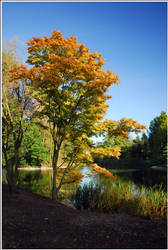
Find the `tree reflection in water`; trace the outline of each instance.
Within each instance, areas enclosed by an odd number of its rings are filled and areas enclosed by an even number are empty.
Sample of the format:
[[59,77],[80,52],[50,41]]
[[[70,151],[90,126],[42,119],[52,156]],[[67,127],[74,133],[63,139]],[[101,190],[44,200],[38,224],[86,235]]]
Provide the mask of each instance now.
[[[59,193],[59,200],[62,202],[69,203],[68,197],[70,197],[72,193],[75,193],[78,186],[83,186],[87,184],[88,186],[91,182],[95,185],[99,185],[103,188],[110,187],[116,183],[110,178],[106,177],[101,174],[94,174],[90,176],[90,167],[84,167],[80,169],[80,174],[78,171],[74,171],[70,172],[65,179],[61,189]],[[142,185],[146,187],[153,187],[157,188],[161,183],[163,188],[166,192],[167,184],[167,172],[163,171],[157,171],[152,169],[138,170],[115,170],[111,170],[115,175],[119,182],[131,182],[135,184],[135,195],[137,191]],[[20,186],[42,195],[49,197],[51,197],[52,177],[52,169],[50,170],[35,170],[31,171],[19,170],[19,179],[18,183]],[[58,173],[58,177],[61,176],[61,168]]]

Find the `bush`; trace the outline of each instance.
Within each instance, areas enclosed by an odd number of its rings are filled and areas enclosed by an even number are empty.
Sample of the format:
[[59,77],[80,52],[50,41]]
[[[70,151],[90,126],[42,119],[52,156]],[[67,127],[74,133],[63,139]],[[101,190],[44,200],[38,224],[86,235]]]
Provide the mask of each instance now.
[[99,199],[101,192],[101,187],[97,185],[95,185],[91,183],[89,186],[87,185],[82,186],[78,186],[78,187],[75,194],[72,195],[70,199],[74,204],[77,209],[91,209],[96,207],[96,204],[94,204],[95,200],[99,200]]

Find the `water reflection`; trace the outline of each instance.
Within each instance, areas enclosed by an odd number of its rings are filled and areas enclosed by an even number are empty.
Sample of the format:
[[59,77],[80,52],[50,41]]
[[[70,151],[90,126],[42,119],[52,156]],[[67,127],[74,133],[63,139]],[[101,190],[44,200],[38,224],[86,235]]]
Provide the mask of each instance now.
[[167,188],[167,172],[160,170],[161,171],[156,171],[152,169],[144,169],[142,170],[129,172],[124,174],[125,173],[118,173],[119,176],[126,180],[132,180],[136,185],[140,186],[142,185],[146,187],[156,187],[162,184],[164,189],[166,190]]
[[[166,190],[167,186],[167,172],[161,171],[156,171],[152,169],[141,170],[133,169],[117,170],[110,170],[117,178],[118,181],[122,182],[129,182],[130,181],[136,185],[132,185],[133,191],[135,195],[138,195],[140,188],[142,189],[142,185],[147,187],[154,186],[156,187],[162,183],[164,189]],[[70,204],[69,195],[75,192],[79,185],[82,187],[89,184],[93,183],[93,185],[99,185],[103,188],[110,187],[114,185],[118,185],[112,179],[102,175],[98,173],[96,174],[91,173],[90,167],[81,167],[79,171],[83,175],[80,175],[75,172],[70,173],[66,178],[63,185],[60,191],[60,199],[68,205]],[[18,184],[21,186],[39,194],[49,197],[51,197],[52,181],[52,170],[35,170],[31,171],[31,170],[27,171],[23,169],[19,171],[19,179]],[[61,171],[60,174],[61,176]]]
[[[35,169],[32,170],[28,169],[20,169],[19,172],[18,184],[22,187],[37,193],[44,196],[51,197],[51,193],[52,187],[53,178],[52,169],[43,170]],[[68,197],[72,194],[76,192],[77,186],[82,185],[88,184],[92,181],[94,181],[94,178],[95,174],[92,174],[89,167],[79,168],[81,169],[77,172],[78,171],[71,171],[68,176],[67,175],[60,190],[59,195],[60,200],[66,204],[67,205],[69,205],[70,201]],[[60,179],[63,170],[58,171],[58,179]]]
[[83,167],[85,168],[81,168],[80,171],[82,173],[83,177],[80,182],[80,186],[89,185],[92,181],[94,184],[95,175],[97,174],[93,174],[90,169],[89,167]]

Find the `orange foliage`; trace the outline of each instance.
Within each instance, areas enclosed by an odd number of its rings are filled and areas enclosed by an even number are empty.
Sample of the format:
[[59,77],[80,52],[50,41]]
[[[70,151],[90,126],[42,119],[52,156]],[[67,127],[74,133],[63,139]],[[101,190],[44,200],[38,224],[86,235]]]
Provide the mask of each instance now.
[[[10,73],[11,80],[22,79],[27,86],[29,95],[30,95],[46,107],[50,105],[50,111],[56,115],[53,117],[60,117],[61,122],[66,119],[70,119],[75,112],[76,118],[70,120],[74,123],[74,119],[79,120],[87,126],[88,131],[93,134],[96,132],[95,124],[99,122],[104,116],[108,106],[105,102],[110,96],[106,94],[106,92],[112,84],[119,84],[119,76],[115,76],[114,73],[109,70],[105,72],[102,67],[105,63],[105,59],[102,59],[101,54],[96,52],[90,53],[88,48],[86,48],[84,44],[78,44],[76,37],[70,36],[68,39],[63,37],[60,31],[56,31],[54,30],[49,38],[45,36],[42,38],[34,37],[29,41],[27,42],[29,55],[27,62],[28,63],[34,66],[29,69],[24,65],[17,67],[15,67],[9,71]],[[80,111],[77,115],[77,111],[75,109],[79,105]],[[63,112],[60,113],[59,105]],[[47,112],[45,113],[49,116]],[[57,120],[59,124],[61,123]]]
[[102,168],[95,163],[90,165],[92,166],[90,167],[94,168],[90,171],[93,173],[97,173],[97,172],[102,174],[114,180],[115,182],[116,180],[116,178],[111,172],[104,168]]
[[[76,37],[71,36],[68,38],[64,38],[60,31],[53,30],[50,37],[43,36],[43,38],[34,37],[27,42],[29,55],[27,62],[33,66],[29,69],[24,65],[20,65],[19,67],[15,67],[9,71],[11,80],[23,79],[27,87],[27,93],[39,103],[39,107],[40,119],[47,118],[51,125],[50,128],[56,151],[56,145],[60,150],[62,142],[65,152],[69,151],[65,157],[72,159],[78,163],[93,163],[93,156],[97,156],[101,158],[111,156],[119,158],[120,154],[120,147],[115,147],[106,149],[100,148],[90,148],[90,143],[88,138],[103,131],[112,136],[121,135],[127,138],[129,133],[133,131],[136,133],[143,131],[146,127],[131,119],[121,119],[120,122],[107,120],[101,122],[107,110],[108,106],[105,102],[110,96],[106,94],[109,88],[113,84],[119,84],[119,76],[115,76],[111,70],[103,71],[103,65],[106,63],[101,54],[96,52],[90,53],[88,48],[83,44],[79,44]],[[108,171],[94,164],[94,171],[98,171],[115,180],[114,176]],[[68,146],[73,144],[73,147]]]

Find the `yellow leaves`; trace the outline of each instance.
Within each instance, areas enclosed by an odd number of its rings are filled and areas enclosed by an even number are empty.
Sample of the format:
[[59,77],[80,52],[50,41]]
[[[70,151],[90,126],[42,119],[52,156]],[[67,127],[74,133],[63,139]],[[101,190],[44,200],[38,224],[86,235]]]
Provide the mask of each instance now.
[[74,169],[70,169],[70,172],[69,170],[66,178],[67,179],[70,181],[75,180],[76,183],[80,181],[83,176],[82,173],[81,173],[78,171]]
[[83,153],[79,153],[81,154],[78,154],[77,158],[78,159],[76,160],[82,164],[83,163],[87,163],[88,164],[93,162],[93,160],[92,156],[88,153],[89,154]]
[[129,137],[129,133],[132,132],[139,133],[143,132],[146,128],[146,126],[139,123],[131,118],[124,118],[119,121],[115,121],[106,119],[104,122],[100,123],[99,122],[99,126],[101,126],[102,131],[107,132],[109,136],[116,136],[120,135],[124,137],[124,138],[128,138]]
[[98,62],[98,66],[99,64],[101,66],[105,64],[105,59],[99,58]]
[[86,49],[85,44],[80,44],[79,49],[80,52],[82,53],[87,52],[85,53],[89,52],[89,48],[87,48]]
[[99,147],[95,148],[91,148],[91,151],[94,157],[96,157],[102,159],[105,157],[112,157],[119,158],[121,149],[119,146],[115,146],[113,147],[103,148]]
[[108,132],[112,130],[113,131],[116,129],[119,124],[119,122],[107,119],[103,122],[101,122],[97,124],[97,129],[99,129],[101,131]]
[[[124,118],[120,120],[119,130],[123,131],[125,134],[129,132],[132,132],[139,133],[146,129],[146,126],[144,125],[142,125],[135,120],[134,120],[131,118]],[[126,139],[128,136],[129,135],[126,135]]]
[[116,178],[111,172],[104,168],[102,168],[95,163],[91,164],[92,169],[91,172],[93,173],[97,173],[97,172],[102,174],[114,180],[115,182],[116,180]]

